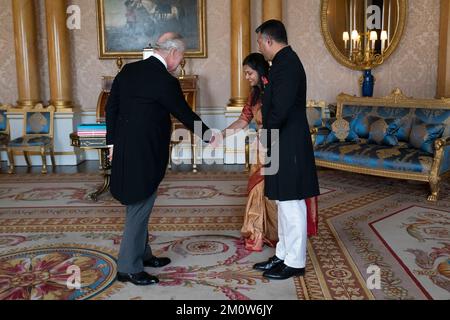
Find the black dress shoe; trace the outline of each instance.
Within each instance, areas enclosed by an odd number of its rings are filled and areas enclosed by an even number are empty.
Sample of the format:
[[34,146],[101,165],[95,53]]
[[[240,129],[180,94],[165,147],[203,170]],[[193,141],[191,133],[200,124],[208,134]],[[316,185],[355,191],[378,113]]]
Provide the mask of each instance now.
[[163,257],[159,258],[155,257],[150,258],[150,259],[143,262],[144,263],[144,267],[159,268],[163,267],[171,263],[171,261],[169,258]]
[[264,272],[263,276],[270,279],[277,280],[284,280],[288,279],[292,277],[300,276],[304,276],[305,272],[305,268],[294,268],[287,266],[284,263],[279,265],[279,266],[268,271]]
[[266,271],[270,270],[279,265],[283,263],[283,260],[280,259],[276,256],[271,257],[268,261],[255,264],[253,267],[254,269],[262,271]]
[[151,285],[159,283],[159,279],[156,277],[152,276],[145,272],[135,273],[137,274],[122,273],[118,272],[117,275],[117,280],[121,282],[130,282],[138,286],[144,286]]

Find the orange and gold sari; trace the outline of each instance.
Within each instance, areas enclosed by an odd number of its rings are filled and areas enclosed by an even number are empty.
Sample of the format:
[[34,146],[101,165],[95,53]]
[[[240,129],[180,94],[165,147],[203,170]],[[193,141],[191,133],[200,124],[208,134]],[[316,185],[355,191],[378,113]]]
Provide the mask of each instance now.
[[[248,186],[248,198],[244,217],[244,221],[241,232],[245,240],[245,249],[259,252],[263,250],[263,245],[266,244],[271,247],[275,247],[278,241],[278,230],[277,226],[278,222],[277,211],[277,207],[275,201],[270,200],[265,196],[264,187],[264,177],[261,173],[262,165],[259,163],[251,165],[250,170]],[[307,226],[308,236],[313,236],[317,235],[318,229],[318,204],[317,197],[306,200],[307,210]],[[254,119],[259,129],[262,128],[262,122],[261,103],[251,106],[250,103],[251,99],[249,99],[242,112],[240,119],[249,123]]]

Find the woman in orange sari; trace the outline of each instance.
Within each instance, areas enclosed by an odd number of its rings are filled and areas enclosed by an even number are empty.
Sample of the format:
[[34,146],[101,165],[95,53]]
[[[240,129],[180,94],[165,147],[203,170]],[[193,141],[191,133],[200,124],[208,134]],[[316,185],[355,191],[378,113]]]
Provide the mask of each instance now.
[[[278,241],[278,231],[277,224],[278,220],[276,203],[265,197],[264,192],[264,177],[261,173],[262,165],[259,160],[259,156],[256,164],[251,165],[250,170],[248,188],[248,198],[244,217],[244,221],[241,232],[245,240],[245,248],[250,251],[262,252],[264,243],[271,247],[275,247]],[[261,110],[264,87],[268,82],[269,65],[262,54],[257,53],[253,53],[246,57],[243,63],[243,69],[246,79],[250,84],[252,88],[250,96],[242,111],[240,118],[222,132],[224,138],[245,128],[250,124],[252,120],[255,120],[258,131],[263,128],[262,114]],[[308,235],[317,235],[317,199],[306,199],[308,210]],[[259,144],[258,138],[254,144]]]
[[[262,165],[259,163],[251,165],[248,186],[248,199],[244,217],[244,223],[241,232],[245,240],[245,249],[252,251],[262,251],[264,243],[274,248],[278,240],[277,223],[277,208],[275,202],[266,198],[264,194],[264,178],[261,174]],[[262,128],[262,114],[261,109],[264,84],[267,80],[269,69],[269,65],[261,54],[257,53],[253,53],[246,57],[243,63],[243,69],[246,79],[250,84],[252,88],[250,96],[242,111],[240,118],[223,131],[224,137],[246,128],[254,119],[258,130]]]

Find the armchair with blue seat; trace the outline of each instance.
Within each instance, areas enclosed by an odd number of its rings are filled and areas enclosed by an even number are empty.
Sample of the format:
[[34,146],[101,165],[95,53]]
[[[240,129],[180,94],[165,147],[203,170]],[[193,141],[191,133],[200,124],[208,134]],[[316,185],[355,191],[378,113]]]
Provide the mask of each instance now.
[[3,151],[7,151],[7,147],[9,142],[10,137],[9,130],[9,123],[7,117],[7,113],[10,107],[11,106],[7,105],[0,104],[0,152]]
[[15,139],[9,142],[7,146],[10,165],[8,172],[11,174],[15,172],[14,155],[15,153],[22,152],[25,158],[28,168],[32,167],[29,157],[29,153],[36,152],[40,154],[42,159],[42,165],[41,174],[47,174],[47,166],[46,155],[50,153],[53,169],[55,165],[53,140],[54,116],[55,108],[52,106],[45,107],[41,104],[34,106],[36,107],[24,109],[23,136]]

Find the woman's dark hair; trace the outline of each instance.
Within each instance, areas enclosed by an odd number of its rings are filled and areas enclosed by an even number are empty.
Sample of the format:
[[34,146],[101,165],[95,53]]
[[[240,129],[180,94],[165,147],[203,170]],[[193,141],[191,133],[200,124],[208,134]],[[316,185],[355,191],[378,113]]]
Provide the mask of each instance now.
[[265,59],[263,55],[259,53],[252,53],[244,59],[243,65],[249,67],[257,72],[259,77],[259,81],[258,85],[252,88],[252,92],[251,105],[255,105],[261,97],[264,86],[262,79],[263,77],[268,78],[269,68],[270,68],[269,64]]

